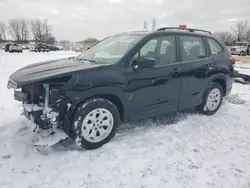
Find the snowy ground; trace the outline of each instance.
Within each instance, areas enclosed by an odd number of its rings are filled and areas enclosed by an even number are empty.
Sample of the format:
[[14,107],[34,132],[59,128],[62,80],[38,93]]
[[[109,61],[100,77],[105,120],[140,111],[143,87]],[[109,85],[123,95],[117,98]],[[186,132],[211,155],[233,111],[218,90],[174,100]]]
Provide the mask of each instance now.
[[[30,143],[34,133],[32,131],[34,125],[20,115],[21,105],[13,100],[13,92],[6,88],[8,77],[12,72],[24,65],[40,61],[77,55],[73,52],[60,52],[38,53],[25,52],[21,54],[11,54],[0,51],[0,188],[71,188],[84,187],[99,188],[103,187],[114,188],[128,188],[150,187],[157,188],[176,188],[181,187],[194,188],[198,187],[203,188],[232,188],[250,188],[250,85],[235,84],[232,93],[225,99],[221,108],[214,116],[209,117],[193,112],[183,112],[176,116],[164,116],[155,120],[148,120],[122,125],[116,137],[108,144],[99,149],[91,151],[86,151],[76,148],[73,144],[59,145],[42,154],[35,149]],[[237,69],[250,74],[250,63],[237,63]]]

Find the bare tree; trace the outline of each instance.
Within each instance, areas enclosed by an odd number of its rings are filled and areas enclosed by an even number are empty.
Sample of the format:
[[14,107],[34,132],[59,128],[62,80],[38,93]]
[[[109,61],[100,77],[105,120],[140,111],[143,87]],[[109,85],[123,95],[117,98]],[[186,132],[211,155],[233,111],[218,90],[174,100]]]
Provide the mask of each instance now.
[[33,36],[33,37],[36,42],[37,43],[41,37],[40,38],[41,34],[41,20],[37,19],[33,20],[30,20],[30,26],[31,32]]
[[43,20],[37,19],[33,20],[31,20],[30,23],[31,32],[35,41],[37,42],[35,43],[40,42],[48,42],[49,38],[51,39],[52,34],[50,33],[52,29],[51,25],[48,24],[48,20],[46,19]]
[[248,27],[248,22],[246,21],[238,21],[235,25],[235,26],[231,28],[235,34],[237,38],[238,41],[242,40],[245,34]]
[[9,24],[8,27],[9,32],[13,39],[18,41],[19,43],[20,39],[20,28],[19,19],[10,19],[8,23]]
[[46,43],[50,44],[54,44],[56,41],[55,37],[50,33],[49,33],[47,37],[47,39]]
[[50,32],[52,29],[51,25],[48,24],[48,20],[46,18],[43,23],[43,41],[46,42],[50,39],[51,39],[52,34]]
[[27,25],[27,20],[23,19],[21,19],[19,20],[20,28],[20,33],[21,43],[26,43],[26,42],[28,38],[29,32],[28,23]]
[[15,40],[19,42],[17,43],[23,43],[27,41],[29,33],[29,29],[28,27],[27,20],[26,20],[22,18],[18,18],[14,19],[10,19],[9,21],[9,25],[8,28],[9,32],[13,38]]
[[213,34],[217,36],[225,43],[225,44],[229,46],[233,45],[236,40],[237,40],[236,37],[234,37],[232,33],[227,31],[223,31],[225,32],[217,32]]
[[248,28],[245,33],[243,37],[243,39],[249,42],[250,44],[250,28]]
[[6,40],[6,26],[4,22],[2,21],[0,21],[0,39],[2,40]]

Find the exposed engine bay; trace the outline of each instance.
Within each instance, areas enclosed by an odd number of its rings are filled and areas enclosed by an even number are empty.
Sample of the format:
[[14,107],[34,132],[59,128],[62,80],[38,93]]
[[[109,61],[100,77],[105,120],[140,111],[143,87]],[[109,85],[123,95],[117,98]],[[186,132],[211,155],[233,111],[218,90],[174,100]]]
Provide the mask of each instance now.
[[63,100],[63,97],[60,97],[59,90],[54,88],[50,88],[50,84],[38,84],[36,85],[30,85],[22,87],[20,90],[15,90],[14,92],[14,96],[15,100],[22,102],[23,102],[23,107],[24,115],[29,119],[33,120],[35,124],[39,126],[39,128],[44,129],[51,129],[54,133],[61,124],[61,118],[59,114],[64,108],[65,104]]

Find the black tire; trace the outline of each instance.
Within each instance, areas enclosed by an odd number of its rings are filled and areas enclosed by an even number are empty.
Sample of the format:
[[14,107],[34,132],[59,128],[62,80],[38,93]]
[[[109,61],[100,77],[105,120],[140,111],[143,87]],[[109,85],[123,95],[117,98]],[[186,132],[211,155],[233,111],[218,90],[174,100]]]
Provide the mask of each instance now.
[[[73,118],[71,124],[71,138],[79,145],[83,148],[88,149],[94,149],[98,148],[107,143],[114,137],[117,131],[118,126],[120,123],[120,115],[118,110],[115,105],[111,102],[105,99],[101,98],[95,98],[87,101],[85,103],[78,107],[73,116]],[[102,140],[98,142],[91,142],[85,139],[82,135],[82,123],[85,118],[89,113],[98,108],[103,108],[107,110],[112,114],[113,118],[113,126],[110,132],[107,136],[107,137]]]
[[[199,111],[204,114],[208,115],[212,115],[216,113],[219,109],[221,105],[223,98],[223,90],[222,86],[218,83],[214,82],[211,82],[206,90],[206,91],[204,95],[203,102],[198,108]],[[220,92],[220,97],[219,101],[220,100],[218,105],[214,110],[210,110],[207,106],[207,103],[209,95],[210,94],[212,90],[215,90],[213,89],[218,89]]]
[[239,56],[243,56],[244,54],[242,50],[239,55]]

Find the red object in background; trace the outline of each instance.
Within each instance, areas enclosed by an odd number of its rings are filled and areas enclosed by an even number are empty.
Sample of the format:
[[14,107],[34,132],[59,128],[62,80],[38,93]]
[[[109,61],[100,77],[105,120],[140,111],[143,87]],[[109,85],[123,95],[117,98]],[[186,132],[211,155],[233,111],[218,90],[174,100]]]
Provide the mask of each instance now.
[[233,56],[229,58],[229,61],[233,64],[235,64],[236,61],[235,56],[234,58]]
[[187,25],[179,25],[179,28],[184,29],[188,28],[187,27]]

